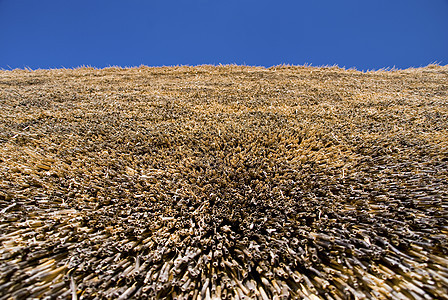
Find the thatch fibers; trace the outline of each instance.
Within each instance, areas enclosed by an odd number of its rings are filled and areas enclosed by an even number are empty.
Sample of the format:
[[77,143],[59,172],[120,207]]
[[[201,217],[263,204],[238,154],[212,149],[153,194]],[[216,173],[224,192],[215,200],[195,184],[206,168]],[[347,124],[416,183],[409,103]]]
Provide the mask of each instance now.
[[270,68],[237,66],[208,66],[188,67],[27,70],[0,71],[0,299],[101,299],[105,298],[234,299],[448,299],[448,66],[431,65],[425,68],[364,72],[332,68],[282,66]]

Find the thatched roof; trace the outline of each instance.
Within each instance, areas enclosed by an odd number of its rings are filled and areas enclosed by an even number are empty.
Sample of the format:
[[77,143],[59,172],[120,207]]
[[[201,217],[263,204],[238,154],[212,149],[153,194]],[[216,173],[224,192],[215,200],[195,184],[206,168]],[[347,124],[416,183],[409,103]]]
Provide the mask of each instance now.
[[0,299],[40,297],[127,298],[131,297],[250,298],[268,299],[301,297],[331,299],[360,298],[445,298],[448,293],[447,212],[448,202],[448,66],[431,66],[416,69],[364,72],[334,68],[282,66],[270,68],[233,66],[188,67],[27,70],[0,71]]

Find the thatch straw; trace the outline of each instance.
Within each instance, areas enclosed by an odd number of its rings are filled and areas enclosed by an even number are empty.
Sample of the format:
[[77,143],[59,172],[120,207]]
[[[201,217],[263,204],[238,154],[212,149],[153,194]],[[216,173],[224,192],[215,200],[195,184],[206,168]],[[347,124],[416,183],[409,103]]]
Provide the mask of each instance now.
[[244,299],[283,299],[294,298],[327,299],[367,298],[419,299],[447,298],[448,290],[448,138],[448,66],[436,66],[405,70],[362,72],[334,67],[324,68],[282,66],[270,68],[233,66],[201,66],[193,67],[78,69],[72,70],[0,71],[0,299],[50,298],[73,299],[107,298]]

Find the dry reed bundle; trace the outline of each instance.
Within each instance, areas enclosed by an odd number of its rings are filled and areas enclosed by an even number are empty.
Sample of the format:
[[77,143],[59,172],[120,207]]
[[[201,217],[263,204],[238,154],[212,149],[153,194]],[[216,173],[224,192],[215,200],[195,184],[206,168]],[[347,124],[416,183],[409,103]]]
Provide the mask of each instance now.
[[0,298],[93,299],[113,298],[228,299],[447,299],[448,289],[447,217],[448,195],[448,67],[436,66],[398,71],[361,72],[336,68],[288,67],[261,68],[234,66],[200,66],[194,67],[79,69],[74,70],[0,71]]

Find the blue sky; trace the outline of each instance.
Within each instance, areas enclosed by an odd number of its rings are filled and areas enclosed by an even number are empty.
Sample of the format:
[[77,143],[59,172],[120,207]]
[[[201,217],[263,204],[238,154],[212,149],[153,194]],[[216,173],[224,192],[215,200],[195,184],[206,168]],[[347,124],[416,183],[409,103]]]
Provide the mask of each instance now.
[[0,68],[70,68],[86,65],[100,68],[110,66],[158,66],[167,65],[238,64],[265,66],[284,64],[302,65],[309,64],[316,66],[329,65],[366,70],[395,67],[402,68],[424,66],[434,62],[444,65],[448,64],[448,0],[348,0],[344,1],[324,0],[177,0],[87,0],[68,1],[54,0],[0,0]]

